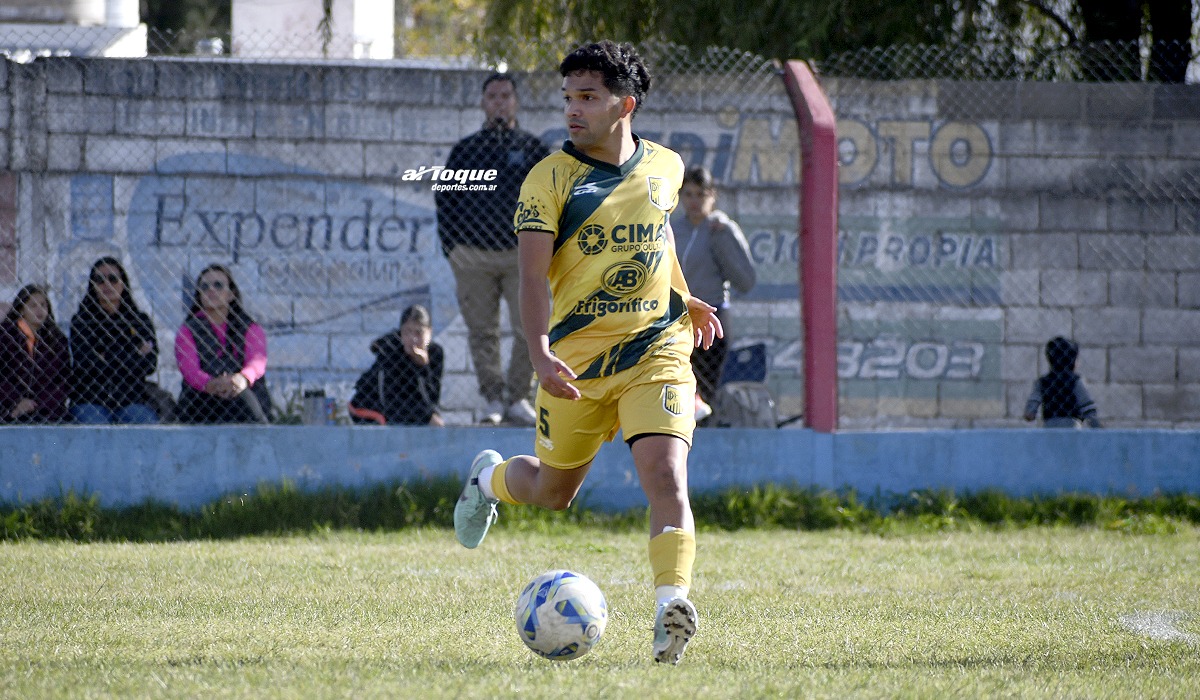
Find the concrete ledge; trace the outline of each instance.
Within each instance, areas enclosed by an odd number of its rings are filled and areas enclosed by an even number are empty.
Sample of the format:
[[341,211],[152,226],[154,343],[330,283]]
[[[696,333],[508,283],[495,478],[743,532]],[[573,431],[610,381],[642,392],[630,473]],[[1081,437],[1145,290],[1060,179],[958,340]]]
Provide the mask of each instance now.
[[[532,450],[533,430],[512,428],[236,427],[210,428],[158,426],[109,428],[75,427],[16,427],[0,429],[0,502],[21,503],[56,496],[70,489],[97,495],[106,506],[137,504],[149,499],[191,509],[226,494],[251,491],[257,483],[290,480],[306,490],[334,486],[357,487],[383,482],[442,476],[464,476],[474,453],[489,446],[508,456]],[[1015,496],[1069,492],[1145,496],[1161,493],[1200,493],[1200,431],[1091,431],[1001,430],[845,433],[830,435],[804,430],[698,430],[690,465],[690,488],[695,493],[766,483],[834,488],[850,486],[861,494],[900,493],[913,489],[1001,490]],[[581,495],[583,504],[607,510],[627,509],[645,504],[628,449],[620,443],[603,446]]]

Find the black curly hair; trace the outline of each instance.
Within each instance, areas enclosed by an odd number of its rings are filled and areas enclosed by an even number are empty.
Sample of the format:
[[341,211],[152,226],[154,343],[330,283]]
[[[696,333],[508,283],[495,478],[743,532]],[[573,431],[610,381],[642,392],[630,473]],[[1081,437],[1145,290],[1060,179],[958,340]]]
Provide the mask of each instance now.
[[559,69],[562,77],[582,72],[597,72],[603,76],[603,83],[610,92],[619,97],[633,96],[636,102],[633,114],[636,114],[651,86],[652,77],[633,45],[628,43],[617,44],[609,39],[577,48],[563,59]]

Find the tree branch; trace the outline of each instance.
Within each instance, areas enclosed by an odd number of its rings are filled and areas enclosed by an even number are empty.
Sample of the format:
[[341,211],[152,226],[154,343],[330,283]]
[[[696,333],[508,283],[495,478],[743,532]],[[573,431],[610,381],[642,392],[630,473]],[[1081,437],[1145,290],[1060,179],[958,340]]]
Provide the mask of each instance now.
[[1024,4],[1038,11],[1051,21],[1055,23],[1067,36],[1070,44],[1077,44],[1079,41],[1078,37],[1067,21],[1051,9],[1041,0],[1019,0]]

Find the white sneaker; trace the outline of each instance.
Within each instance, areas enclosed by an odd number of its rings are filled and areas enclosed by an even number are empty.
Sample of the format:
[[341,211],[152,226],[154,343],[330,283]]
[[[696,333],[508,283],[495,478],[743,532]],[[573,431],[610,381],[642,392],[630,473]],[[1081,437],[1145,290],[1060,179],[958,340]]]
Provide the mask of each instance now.
[[524,426],[531,426],[535,425],[536,417],[533,407],[527,399],[522,399],[509,405],[505,413],[507,420],[514,424]]
[[700,422],[712,415],[713,411],[710,405],[701,398],[699,394],[695,394],[695,408],[694,419],[696,422]]
[[479,545],[498,516],[497,507],[498,499],[491,499],[484,495],[479,485],[479,475],[486,468],[500,463],[504,460],[495,450],[484,450],[477,455],[472,464],[467,481],[454,509],[454,522],[456,538],[463,546],[473,549]]
[[498,400],[494,400],[488,402],[482,413],[479,422],[485,424],[498,425],[503,419],[504,408],[503,404]]
[[662,663],[678,664],[688,644],[698,629],[698,615],[693,604],[685,598],[675,597],[668,601],[657,610],[654,629],[655,634],[652,648],[654,661]]

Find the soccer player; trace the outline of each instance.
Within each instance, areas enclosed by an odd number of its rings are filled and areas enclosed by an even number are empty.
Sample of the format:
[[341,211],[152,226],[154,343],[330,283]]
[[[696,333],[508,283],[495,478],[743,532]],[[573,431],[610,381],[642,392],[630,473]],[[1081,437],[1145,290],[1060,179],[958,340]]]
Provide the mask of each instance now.
[[456,537],[465,547],[477,547],[496,518],[496,503],[531,504],[557,510],[566,509],[578,492],[601,445],[622,429],[650,507],[649,555],[657,605],[652,653],[656,661],[677,664],[698,626],[697,612],[688,597],[695,552],[694,523],[687,490],[687,459],[694,427],[695,379],[689,362],[692,346],[708,347],[724,333],[714,307],[689,295],[674,249],[669,222],[685,172],[679,154],[633,134],[631,122],[652,81],[633,46],[604,41],[574,50],[560,65],[565,116],[570,140],[533,168],[524,183],[513,221],[518,234],[521,317],[538,380],[535,456],[521,455],[505,460],[492,449],[480,452],[455,510]]

